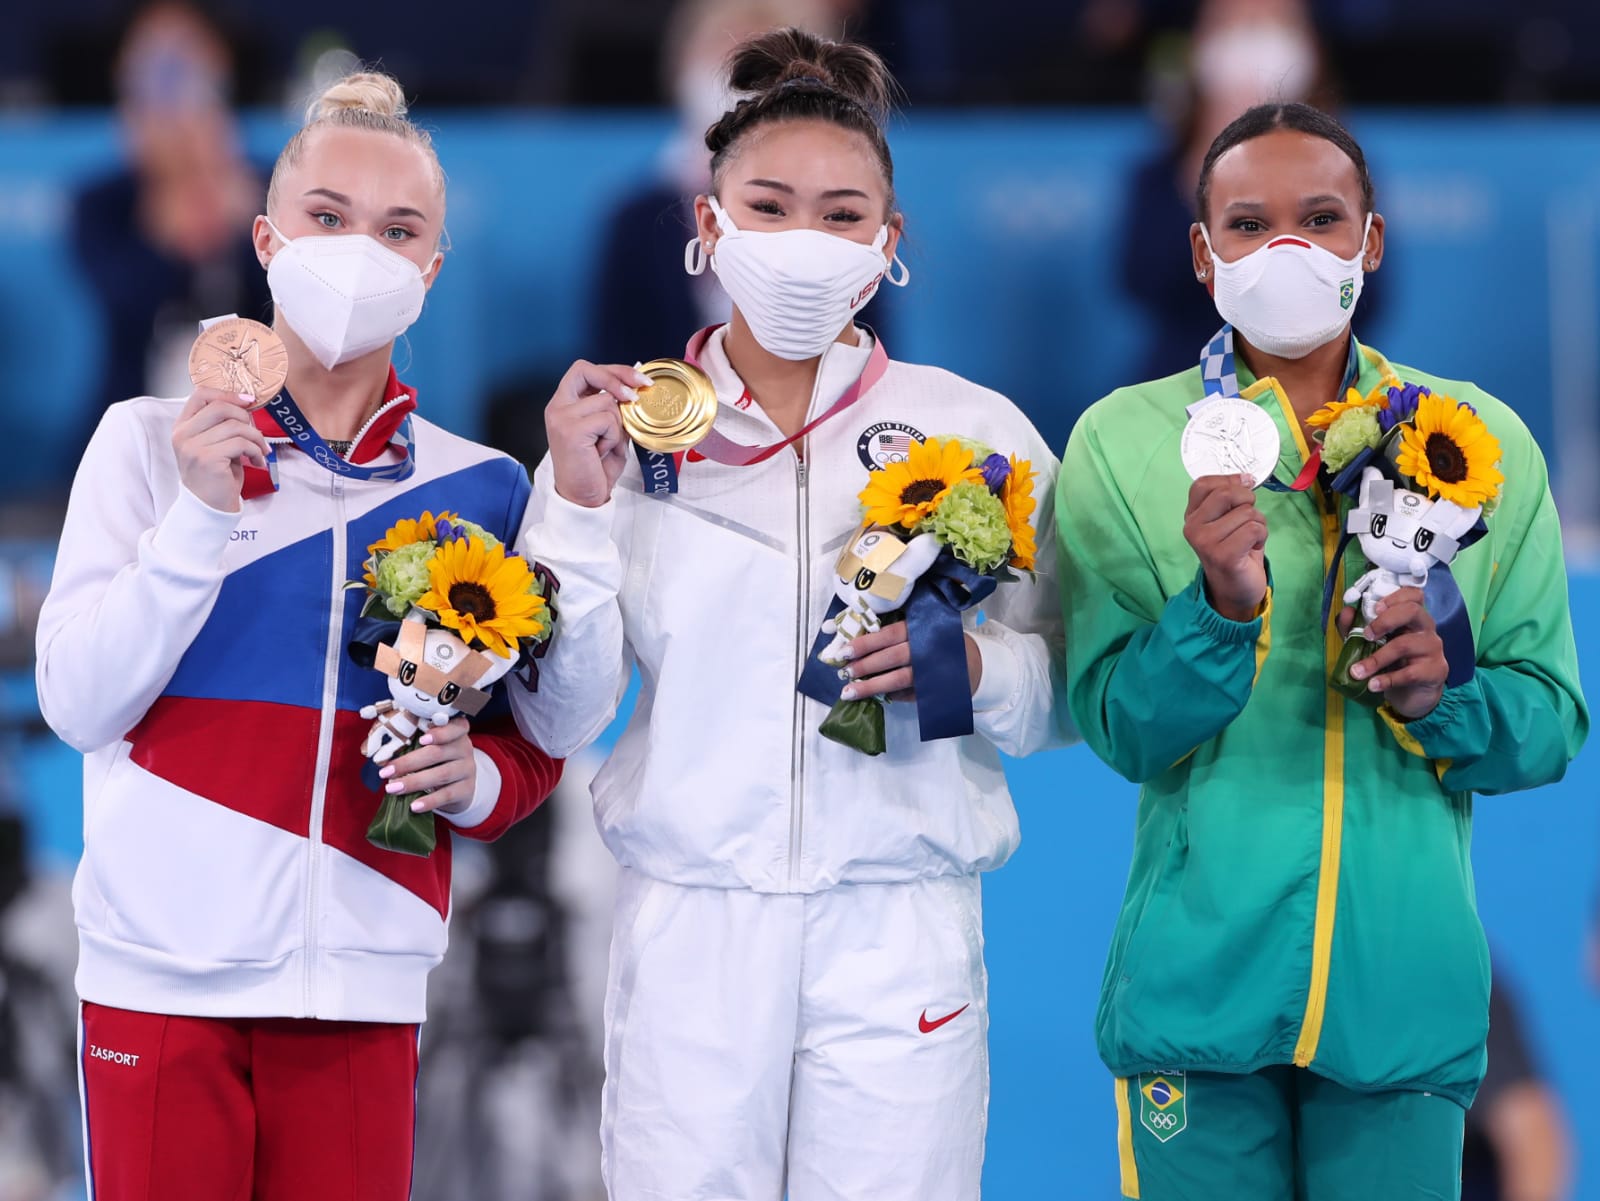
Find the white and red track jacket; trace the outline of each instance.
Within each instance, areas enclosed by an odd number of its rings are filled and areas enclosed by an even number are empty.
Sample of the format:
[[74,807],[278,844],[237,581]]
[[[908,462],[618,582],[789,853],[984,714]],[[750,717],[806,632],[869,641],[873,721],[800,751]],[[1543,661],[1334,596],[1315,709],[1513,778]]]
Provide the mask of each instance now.
[[[343,480],[279,441],[279,489],[251,468],[240,513],[216,512],[182,486],[170,440],[183,400],[135,399],[109,408],[84,456],[74,484],[51,589],[39,622],[37,680],[41,712],[62,739],[84,753],[85,849],[73,889],[80,944],[77,990],[85,1000],[132,1010],[202,1016],[280,1016],[382,1022],[422,1021],[426,978],[445,951],[450,900],[450,837],[443,822],[438,849],[425,859],[377,849],[364,836],[379,799],[362,781],[363,705],[388,696],[386,678],[351,661],[346,650],[364,593],[344,590],[375,542],[400,519],[450,509],[516,546],[530,490],[518,463],[411,415],[416,398],[391,375],[386,403],[358,440],[351,460],[372,466],[397,459],[406,429],[418,466],[404,482]],[[467,837],[491,839],[541,803],[559,777],[560,765],[518,736],[505,707],[527,708],[536,698],[509,676],[494,703],[474,720],[478,790],[470,807],[448,821]],[[264,414],[256,415],[265,433],[281,433]]]

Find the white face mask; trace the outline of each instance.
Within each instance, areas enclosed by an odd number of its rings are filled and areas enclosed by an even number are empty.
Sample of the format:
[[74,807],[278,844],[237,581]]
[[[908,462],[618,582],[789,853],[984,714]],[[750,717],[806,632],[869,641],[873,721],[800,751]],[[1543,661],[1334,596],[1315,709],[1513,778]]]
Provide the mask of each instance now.
[[1253,346],[1281,358],[1298,359],[1333,340],[1349,325],[1364,285],[1363,258],[1372,217],[1369,212],[1359,252],[1348,261],[1303,238],[1292,235],[1276,237],[1263,246],[1229,263],[1218,258],[1204,224],[1201,233],[1211,254],[1215,276],[1214,302],[1219,313]]
[[[294,332],[327,370],[390,344],[414,323],[421,311],[426,291],[423,274],[415,263],[364,234],[311,235],[289,240],[268,220],[268,226],[284,244],[267,266],[268,281],[273,300]],[[441,257],[436,253],[428,269]]]
[[[882,254],[889,233],[882,225],[870,246],[821,230],[746,231],[738,229],[714,197],[709,200],[722,232],[710,265],[760,345],[775,356],[796,362],[819,357],[874,295],[882,279],[902,287],[909,279],[909,271],[896,259],[902,274],[893,278]],[[698,275],[706,264],[699,241],[693,239],[686,248],[685,269]]]

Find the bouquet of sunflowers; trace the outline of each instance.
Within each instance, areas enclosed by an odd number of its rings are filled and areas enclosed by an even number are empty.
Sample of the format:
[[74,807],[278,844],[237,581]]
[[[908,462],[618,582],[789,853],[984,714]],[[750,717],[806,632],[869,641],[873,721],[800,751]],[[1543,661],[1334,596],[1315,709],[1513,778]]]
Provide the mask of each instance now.
[[[1313,414],[1307,423],[1318,431],[1324,465],[1332,475],[1332,490],[1356,500],[1346,515],[1345,538],[1356,538],[1370,566],[1342,595],[1345,604],[1359,607],[1357,621],[1340,650],[1332,672],[1333,687],[1354,699],[1379,703],[1362,683],[1350,677],[1349,668],[1372,653],[1379,644],[1365,637],[1360,622],[1375,617],[1378,602],[1400,587],[1422,587],[1445,644],[1452,686],[1470,678],[1474,663],[1470,625],[1448,565],[1456,554],[1487,532],[1483,517],[1495,509],[1504,483],[1499,442],[1470,404],[1391,377],[1365,397],[1355,389]],[[1325,589],[1324,625],[1333,599],[1334,580],[1342,555],[1337,555]]]
[[859,495],[865,520],[841,552],[835,571],[835,597],[798,686],[803,693],[832,706],[819,731],[826,737],[875,756],[887,749],[882,698],[839,699],[851,640],[897,620],[906,620],[916,689],[920,736],[925,741],[971,733],[972,713],[961,612],[986,598],[999,582],[1033,570],[1036,546],[1032,524],[1034,473],[1030,462],[957,436],[910,443],[907,459],[876,469]]
[[386,674],[392,699],[364,707],[360,713],[374,722],[362,747],[372,776],[367,782],[383,796],[366,834],[370,842],[390,850],[426,857],[436,846],[435,814],[410,811],[419,793],[387,795],[375,773],[379,766],[418,747],[423,734],[459,713],[476,715],[490,699],[490,688],[548,639],[555,624],[549,585],[483,527],[453,513],[429,511],[416,520],[403,519],[370,547],[362,578],[346,587],[367,590],[360,631],[350,650],[357,662]]

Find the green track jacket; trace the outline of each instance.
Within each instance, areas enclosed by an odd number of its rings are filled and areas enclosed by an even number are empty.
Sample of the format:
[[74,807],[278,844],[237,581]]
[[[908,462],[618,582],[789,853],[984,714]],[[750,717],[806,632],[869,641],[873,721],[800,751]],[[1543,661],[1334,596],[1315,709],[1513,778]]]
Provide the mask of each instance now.
[[[1071,712],[1089,745],[1122,775],[1141,784],[1132,866],[1106,969],[1096,1024],[1100,1055],[1117,1076],[1163,1070],[1242,1072],[1292,1062],[1356,1090],[1423,1089],[1469,1104],[1485,1071],[1489,956],[1476,909],[1469,849],[1473,793],[1509,793],[1558,780],[1586,737],[1589,715],[1580,690],[1559,529],[1541,451],[1510,408],[1474,386],[1395,366],[1363,348],[1356,385],[1364,395],[1391,375],[1472,404],[1501,442],[1506,484],[1485,536],[1451,564],[1473,623],[1478,667],[1470,683],[1448,690],[1434,713],[1406,725],[1327,686],[1339,638],[1320,627],[1322,587],[1350,502],[1322,492],[1256,494],[1270,531],[1266,549],[1271,585],[1262,616],[1241,624],[1212,610],[1182,528],[1190,481],[1178,453],[1188,405],[1203,395],[1199,369],[1113,393],[1084,414],[1067,445],[1057,495]],[[1273,416],[1285,447],[1277,478],[1294,478],[1309,453],[1299,424],[1275,379],[1253,380],[1239,361],[1241,393]],[[1352,540],[1338,588],[1368,566]]]

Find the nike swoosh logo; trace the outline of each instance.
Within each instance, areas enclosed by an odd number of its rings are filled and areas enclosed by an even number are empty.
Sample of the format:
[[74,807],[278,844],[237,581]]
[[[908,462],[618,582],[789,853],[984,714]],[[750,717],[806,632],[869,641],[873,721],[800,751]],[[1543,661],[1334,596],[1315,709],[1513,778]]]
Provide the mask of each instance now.
[[952,1020],[969,1008],[970,1003],[936,1020],[930,1021],[925,1010],[920,1014],[918,1026],[920,1032],[924,1034],[931,1033]]

